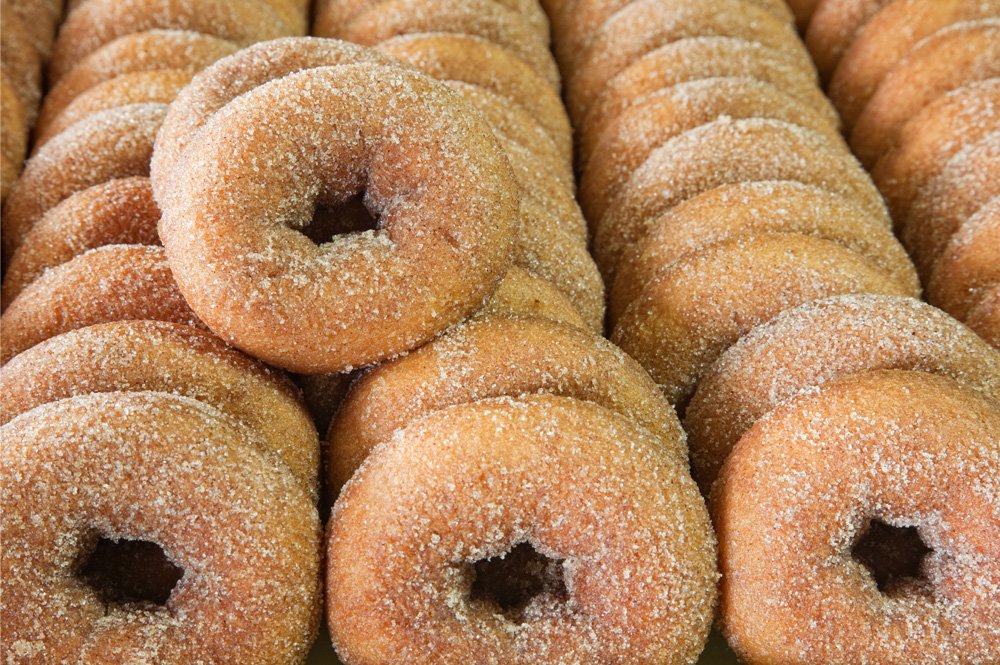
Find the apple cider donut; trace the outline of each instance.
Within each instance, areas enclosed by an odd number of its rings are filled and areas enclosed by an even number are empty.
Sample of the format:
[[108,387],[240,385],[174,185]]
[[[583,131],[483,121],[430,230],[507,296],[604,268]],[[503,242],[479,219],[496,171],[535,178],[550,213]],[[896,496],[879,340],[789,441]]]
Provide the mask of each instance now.
[[42,95],[42,85],[41,81],[42,67],[41,55],[32,45],[25,26],[17,14],[8,8],[9,2],[4,0],[0,6],[3,15],[0,24],[0,53],[2,53],[2,71],[20,102],[26,125],[30,127],[34,121],[39,102]]
[[[712,497],[712,514],[718,534],[721,569],[721,626],[729,642],[743,662],[890,663],[984,663],[1000,661],[1000,642],[996,630],[1000,617],[995,591],[1000,582],[1000,543],[994,536],[1000,517],[997,444],[1000,439],[1000,403],[947,378],[921,372],[881,371],[850,376],[794,399],[763,417],[741,440],[724,467]],[[899,542],[905,528],[913,537],[908,558],[886,566],[885,556],[868,556]]]
[[915,270],[906,253],[891,231],[842,196],[815,187],[792,181],[739,182],[714,189],[688,200],[660,216],[643,240],[631,247],[623,256],[609,299],[609,321],[611,326],[641,293],[644,286],[654,279],[658,271],[687,255],[715,244],[765,233],[791,233],[819,238],[837,243],[861,255],[890,275],[911,293],[919,295],[920,285]]
[[561,395],[595,403],[632,420],[655,435],[682,460],[686,454],[679,422],[651,379],[637,363],[605,339],[571,326],[535,318],[498,316],[465,323],[414,352],[363,374],[353,385],[331,425],[327,439],[329,443],[329,486],[335,495],[378,444],[388,441],[393,432],[428,414],[453,405],[501,396],[517,397],[537,393]]
[[683,405],[693,392],[699,379],[719,356],[755,326],[770,320],[786,309],[814,300],[840,294],[867,293],[904,296],[914,295],[910,289],[861,256],[832,241],[796,234],[759,234],[752,237],[721,243],[684,257],[661,270],[619,319],[611,339],[649,371],[671,403]]
[[862,163],[869,167],[873,166],[876,160],[897,142],[900,131],[907,121],[935,100],[951,91],[977,81],[1000,77],[1000,18],[958,24],[939,32],[920,43],[898,66],[888,73],[862,112],[850,136],[851,147]]
[[94,324],[121,320],[150,319],[202,326],[177,289],[173,279],[162,248],[137,245],[111,245],[90,250],[59,266],[49,269],[20,293],[7,308],[0,319],[3,335],[0,345],[0,363],[5,363],[19,353],[55,335]]
[[[316,635],[320,611],[320,526],[317,511],[294,477],[268,452],[256,432],[218,410],[196,400],[163,392],[85,394],[29,411],[0,428],[0,462],[4,477],[0,525],[5,550],[0,563],[5,590],[0,598],[5,644],[30,660],[57,662],[209,662],[223,654],[236,662],[303,663]],[[101,542],[121,543],[143,542],[158,546],[175,573],[164,600],[115,598],[115,588],[88,579],[79,568],[95,556]],[[39,621],[40,616],[60,616],[60,621]]]
[[995,399],[1000,399],[1000,355],[970,330],[940,310],[914,299],[873,295],[848,295],[812,302],[784,312],[771,321],[753,329],[723,354],[700,381],[685,414],[685,428],[689,435],[692,467],[696,479],[707,494],[731,450],[758,419],[787,401],[838,378],[878,369],[901,369],[927,372],[948,376]]
[[37,131],[41,132],[75,99],[93,86],[125,74],[166,69],[174,69],[196,73],[218,59],[237,51],[238,46],[232,42],[209,35],[179,30],[151,30],[121,37],[105,45],[80,61],[50,89],[45,98],[37,123]]
[[473,317],[478,318],[487,318],[497,316],[517,316],[538,318],[586,330],[588,326],[574,303],[548,280],[536,276],[524,269],[513,265],[508,271],[499,287],[485,304]]
[[27,148],[29,130],[22,103],[4,71],[0,76],[0,110],[2,125],[0,133],[0,158],[2,158],[2,173],[0,173],[0,205],[5,202],[23,166]]
[[662,441],[627,418],[594,404],[564,397],[537,396],[518,399],[502,398],[451,407],[415,421],[377,448],[339,496],[327,534],[327,622],[342,661],[351,665],[406,662],[426,657],[444,665],[471,662],[651,662],[677,664],[693,661],[702,650],[712,620],[716,580],[714,539],[704,504],[683,463]]
[[7,260],[20,245],[25,236],[46,212],[75,193],[113,179],[148,175],[150,158],[155,137],[166,112],[165,104],[134,104],[94,114],[51,140],[29,160],[4,209],[3,255]]
[[[213,332],[267,362],[302,373],[333,373],[387,359],[415,347],[475,311],[496,288],[507,269],[517,230],[517,191],[510,168],[485,123],[445,86],[419,73],[400,68],[365,64],[310,69],[267,83],[233,100],[209,120],[185,153],[185,167],[171,174],[166,192],[155,191],[163,214],[158,228],[181,293]],[[359,194],[378,223],[377,230],[340,234],[319,246],[298,230],[309,223],[318,205],[338,204]],[[250,171],[261,174],[253,180],[235,176]],[[443,176],[444,172],[466,174],[460,179]],[[241,140],[252,127],[254,141]]]
[[978,333],[982,338],[995,347],[1000,349],[1000,285],[996,285],[987,291],[970,311],[965,321],[967,325]]
[[896,0],[819,0],[805,31],[805,42],[823,82],[828,82],[844,54],[851,46],[858,35],[872,17],[884,7]]
[[863,169],[849,153],[815,132],[783,121],[757,118],[735,120],[723,117],[677,136],[657,149],[631,177],[594,228],[594,255],[607,281],[611,283],[623,252],[643,237],[658,217],[681,202],[718,186],[746,181],[771,180],[791,180],[818,187],[843,196],[863,209],[866,214],[890,226],[882,198]]

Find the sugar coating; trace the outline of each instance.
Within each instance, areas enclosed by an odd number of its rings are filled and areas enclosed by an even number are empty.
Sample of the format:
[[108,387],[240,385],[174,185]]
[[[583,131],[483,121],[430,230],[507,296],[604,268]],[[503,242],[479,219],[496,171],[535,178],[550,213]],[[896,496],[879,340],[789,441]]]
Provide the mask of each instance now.
[[843,0],[829,1],[821,0],[815,3],[816,7],[809,21],[804,40],[823,82],[828,82],[843,55],[873,15],[896,0]]

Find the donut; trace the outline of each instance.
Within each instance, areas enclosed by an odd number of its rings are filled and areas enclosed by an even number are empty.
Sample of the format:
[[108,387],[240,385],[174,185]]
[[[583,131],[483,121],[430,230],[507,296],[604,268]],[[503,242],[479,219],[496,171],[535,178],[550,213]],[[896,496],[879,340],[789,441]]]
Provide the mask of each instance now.
[[58,334],[86,326],[118,320],[151,319],[191,325],[202,326],[177,289],[172,277],[162,248],[137,245],[111,245],[90,250],[56,267],[49,269],[21,292],[6,309],[0,321],[3,333],[0,364],[5,363],[19,353]]
[[0,372],[0,381],[5,397],[0,409],[0,424],[5,424],[21,414],[48,403],[88,393],[156,391],[186,396],[212,406],[249,426],[275,455],[282,460],[310,496],[316,496],[319,447],[316,431],[294,385],[282,375],[236,351],[211,334],[189,326],[160,321],[117,321],[73,330],[44,341],[13,358]]
[[791,10],[795,18],[797,27],[800,31],[804,31],[809,24],[812,17],[818,5],[822,4],[823,0],[786,0],[787,4]]
[[996,399],[1000,399],[1000,355],[965,327],[942,311],[914,299],[873,295],[846,295],[808,303],[785,312],[749,332],[725,352],[700,381],[686,410],[684,425],[688,433],[693,473],[705,493],[710,489],[728,455],[755,422],[780,405],[839,378],[873,370],[892,369],[921,371],[946,376]]
[[240,46],[292,34],[294,28],[286,24],[265,0],[232,0],[222,3],[193,3],[189,0],[88,0],[69,15],[62,24],[49,67],[50,80],[57,82],[77,63],[106,44],[126,35],[158,29],[182,30],[208,34],[230,41]]
[[[233,100],[212,117],[185,152],[185,167],[172,173],[167,191],[154,190],[162,211],[159,232],[181,293],[212,331],[265,362],[301,373],[335,373],[386,359],[419,345],[476,310],[500,282],[507,268],[517,228],[516,192],[512,174],[487,126],[445,86],[410,70],[367,64],[311,69],[267,83]],[[361,193],[379,229],[340,235],[318,245],[297,230],[308,223],[317,205],[334,205]],[[251,181],[235,175],[249,170],[262,174]],[[447,173],[465,173],[463,180],[441,176],[443,164]],[[252,128],[254,141],[242,140]]]
[[69,197],[48,211],[26,235],[23,243],[15,253],[8,265],[2,288],[2,305],[4,310],[22,290],[48,269],[66,262],[87,250],[106,245],[121,244],[154,245],[159,243],[156,227],[160,214],[154,200],[148,178],[132,177],[111,180],[83,190]]
[[41,75],[42,63],[40,54],[32,44],[25,26],[17,14],[9,6],[9,2],[5,1],[1,4],[3,19],[0,23],[0,52],[2,52],[2,72],[7,78],[21,104],[26,124],[30,127],[34,120],[42,94]]
[[815,187],[792,181],[763,181],[731,184],[708,191],[684,202],[659,217],[643,240],[631,247],[623,256],[609,299],[609,320],[612,325],[641,293],[644,286],[654,279],[659,270],[690,254],[715,244],[764,233],[791,233],[815,237],[834,242],[861,255],[893,277],[896,282],[907,287],[908,293],[920,293],[920,285],[914,268],[902,247],[890,231],[843,197]]
[[765,323],[786,309],[817,299],[843,294],[864,293],[904,296],[916,294],[867,259],[834,242],[799,234],[763,234],[717,244],[664,266],[618,320],[611,340],[648,370],[670,402],[684,407],[701,377],[721,354],[757,324]]
[[867,175],[853,157],[819,134],[784,121],[756,118],[735,120],[723,117],[681,134],[658,148],[631,177],[594,228],[594,254],[605,279],[611,283],[623,251],[643,237],[657,217],[687,199],[719,186],[744,181],[769,180],[791,180],[818,187],[845,197],[863,209],[866,214],[889,224],[883,201]]
[[992,79],[964,86],[937,99],[904,124],[895,145],[879,158],[872,170],[872,178],[884,196],[893,219],[899,227],[907,219],[912,202],[928,182],[933,179],[958,151],[989,133],[1000,129],[1000,79]]
[[494,397],[553,394],[595,403],[643,426],[681,459],[687,457],[680,428],[672,409],[640,366],[611,343],[591,333],[555,322],[534,318],[498,316],[465,323],[410,354],[375,368],[357,379],[332,422],[327,437],[329,444],[328,485],[335,494],[378,445],[389,440],[394,432],[428,414],[455,405]]
[[[302,663],[316,635],[320,609],[320,526],[315,506],[288,471],[267,452],[257,433],[213,407],[192,399],[162,392],[84,394],[28,411],[0,428],[0,461],[4,476],[0,525],[5,550],[0,566],[5,584],[0,603],[8,655],[59,662],[120,662],[137,658],[160,662],[207,662],[222,654],[241,662]],[[174,573],[158,597],[129,597],[120,577],[142,579],[142,571],[116,569],[111,580],[89,579],[80,562],[109,565],[99,548],[119,549],[145,543]],[[44,616],[60,616],[60,621],[39,620]]]
[[13,18],[21,24],[31,48],[44,58],[49,57],[55,32],[62,15],[62,3],[58,0],[6,0],[2,3],[4,14],[4,23]]
[[684,465],[658,439],[628,419],[596,405],[564,397],[538,396],[516,400],[504,398],[461,405],[433,413],[407,426],[375,450],[339,496],[327,533],[327,623],[342,661],[354,665],[431,658],[435,663],[488,662],[691,662],[700,654],[712,620],[716,581],[714,537],[701,498]]
[[496,316],[521,316],[544,319],[577,328],[587,329],[588,325],[577,308],[571,300],[550,282],[516,266],[511,266],[499,287],[485,304],[473,317],[478,318],[486,318]]
[[593,160],[586,154],[581,154],[581,163],[585,165],[580,184],[580,201],[588,219],[599,220],[627,180],[649,157],[654,150],[684,132],[724,116],[736,119],[761,117],[780,120],[805,127],[825,136],[833,145],[841,142],[838,128],[818,112],[767,83],[749,78],[726,77],[704,79],[680,84],[649,95],[625,111],[614,125],[594,143]]
[[4,209],[3,254],[8,260],[31,229],[46,212],[75,193],[112,179],[148,175],[150,158],[156,134],[166,112],[165,104],[134,104],[94,114],[53,138],[29,160]]
[[742,662],[821,662],[825,663],[890,662],[986,663],[1000,660],[1000,645],[995,628],[1000,620],[995,590],[1000,581],[1000,548],[994,534],[1000,519],[997,448],[1000,437],[999,403],[948,378],[919,372],[883,371],[851,376],[799,397],[766,415],[743,437],[724,466],[711,501],[722,570],[720,614],[723,632]]
[[1000,195],[1000,180],[996,177],[1000,170],[1000,130],[996,130],[956,153],[935,178],[926,184],[916,197],[900,232],[901,239],[910,254],[919,273],[924,277],[928,277],[935,261],[942,255],[949,240],[964,223],[992,199]]
[[1000,19],[957,24],[939,32],[920,43],[903,62],[887,74],[859,117],[850,136],[851,147],[862,163],[870,168],[878,158],[896,143],[902,126],[929,104],[948,92],[977,81],[1000,77]]
[[785,52],[743,39],[710,36],[685,38],[659,48],[637,60],[609,81],[604,89],[597,97],[581,123],[580,152],[587,157],[594,151],[594,143],[619,123],[619,119],[628,108],[643,101],[650,95],[679,84],[702,79],[729,77],[744,77],[770,83],[783,92],[801,101],[830,119],[832,124],[839,126],[839,117],[817,85],[815,72]]
[[123,36],[105,45],[81,60],[48,91],[41,109],[36,128],[39,133],[76,98],[95,85],[129,73],[170,69],[197,72],[219,59],[236,51],[239,47],[232,42],[209,35],[179,30],[152,30]]
[[0,110],[2,125],[0,133],[0,158],[2,158],[2,172],[0,172],[0,204],[6,200],[22,168],[27,149],[28,129],[21,101],[5,73],[0,73]]
[[636,0],[612,16],[594,36],[566,83],[566,99],[570,117],[577,121],[583,118],[592,103],[611,80],[635,61],[659,47],[687,37],[712,36],[733,37],[757,42],[797,58],[809,58],[790,23],[757,6],[741,0],[707,0],[693,4],[684,0]]
[[927,281],[927,300],[947,311],[960,320],[965,320],[978,301],[982,300],[985,293],[1000,283],[1000,196],[997,196],[966,220],[951,237],[944,250],[934,263]]
[[994,286],[986,291],[975,306],[971,309],[965,321],[967,325],[978,333],[982,338],[995,347],[1000,349],[1000,286]]
[[805,33],[805,43],[822,80],[828,82],[844,54],[870,19],[885,6],[892,4],[896,0],[819,0],[811,17]]
[[586,242],[588,233],[587,224],[573,197],[572,173],[568,170],[555,168],[526,146],[499,132],[494,127],[493,132],[511,167],[523,198],[527,197],[555,215],[564,226],[581,242]]
[[53,137],[79,121],[101,111],[138,103],[151,103],[170,104],[182,88],[190,82],[193,73],[185,70],[164,69],[151,71],[128,73],[98,84],[83,92],[69,104],[46,126],[44,131],[37,133],[34,146],[35,151]]
[[848,130],[852,128],[865,107],[887,75],[924,39],[951,25],[967,21],[1000,16],[1000,3],[996,0],[900,0],[888,4],[868,21],[842,57],[832,77],[828,90],[831,99],[840,113]]

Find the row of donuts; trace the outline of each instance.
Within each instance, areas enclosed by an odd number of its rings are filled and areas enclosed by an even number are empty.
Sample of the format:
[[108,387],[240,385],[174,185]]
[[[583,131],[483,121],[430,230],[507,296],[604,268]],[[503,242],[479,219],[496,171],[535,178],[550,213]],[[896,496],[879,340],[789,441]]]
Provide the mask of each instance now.
[[829,93],[844,122],[851,144],[887,201],[896,232],[916,264],[929,301],[966,322],[995,346],[1000,345],[1000,180],[996,175],[1000,167],[1000,3],[995,0],[873,0],[861,3],[841,0],[821,1],[807,31],[807,43],[819,67],[829,76]]
[[603,330],[604,304],[603,284],[587,249],[587,227],[575,199],[575,185],[572,169],[572,134],[560,97],[559,74],[549,48],[549,23],[536,0],[467,0],[440,2],[393,0],[389,2],[329,0],[317,4],[313,35],[343,39],[372,47],[445,83],[483,113],[513,167],[519,190],[520,226],[513,263],[554,284],[573,301],[594,331]]
[[0,127],[0,207],[7,198],[23,166],[42,95],[44,66],[50,56],[54,37],[63,9],[61,0],[4,0],[0,5],[2,20],[0,27],[0,112],[2,116]]

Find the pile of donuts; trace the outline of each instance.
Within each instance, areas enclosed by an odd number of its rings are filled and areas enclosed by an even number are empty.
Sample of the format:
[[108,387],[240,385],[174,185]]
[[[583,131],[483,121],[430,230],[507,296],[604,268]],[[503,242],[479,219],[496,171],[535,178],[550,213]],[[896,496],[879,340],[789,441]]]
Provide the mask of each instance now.
[[986,339],[1000,347],[1000,178],[996,177],[1000,166],[1000,3],[993,0],[872,0],[864,2],[821,0],[807,26],[806,41],[823,76],[829,80],[829,95],[843,119],[845,135],[886,199],[896,231],[916,265],[926,291],[926,299],[964,321]]

